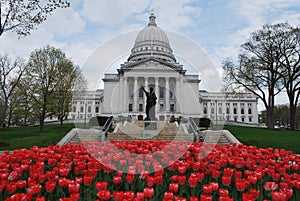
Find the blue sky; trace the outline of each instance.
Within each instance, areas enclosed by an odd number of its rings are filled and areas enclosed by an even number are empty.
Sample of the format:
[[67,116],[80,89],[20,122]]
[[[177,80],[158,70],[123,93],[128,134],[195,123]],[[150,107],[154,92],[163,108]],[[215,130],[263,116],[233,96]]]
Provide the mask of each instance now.
[[[140,30],[146,26],[148,22],[148,17],[152,8],[154,8],[158,26],[164,30],[173,31],[180,33],[192,40],[204,50],[212,60],[216,68],[220,74],[222,73],[221,66],[222,61],[228,57],[236,57],[239,51],[239,46],[246,41],[251,32],[261,28],[263,24],[270,23],[289,22],[291,25],[300,26],[300,0],[182,0],[75,0],[71,0],[71,7],[67,9],[61,9],[56,11],[49,17],[47,21],[38,27],[30,36],[19,39],[13,32],[8,32],[0,37],[0,53],[5,53],[17,55],[27,59],[31,51],[49,44],[61,49],[78,65],[83,66],[88,57],[101,45],[114,37],[124,33],[136,30]],[[98,74],[88,69],[83,69],[89,81],[94,78],[90,74]],[[129,47],[133,47],[134,41],[125,41]],[[279,97],[277,103],[285,102],[285,98]]]

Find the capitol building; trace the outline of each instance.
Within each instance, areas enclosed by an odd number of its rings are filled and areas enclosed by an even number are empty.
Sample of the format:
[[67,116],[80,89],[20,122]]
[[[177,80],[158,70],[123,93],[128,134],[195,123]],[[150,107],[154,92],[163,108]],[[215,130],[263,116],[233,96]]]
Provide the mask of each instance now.
[[219,92],[210,92],[199,89],[200,80],[198,75],[190,74],[176,59],[173,53],[168,37],[164,31],[157,26],[155,15],[152,13],[149,18],[149,22],[147,26],[139,32],[134,43],[131,53],[126,62],[122,63],[115,73],[106,73],[103,78],[104,88],[94,91],[88,91],[83,95],[73,97],[72,106],[68,119],[77,119],[90,118],[94,116],[112,116],[117,117],[121,116],[126,117],[130,116],[134,120],[140,120],[145,118],[146,97],[141,87],[144,87],[148,91],[153,88],[157,97],[157,102],[155,108],[155,115],[157,120],[169,120],[171,116],[186,118],[189,117],[207,117],[214,121],[222,120],[255,124],[258,122],[257,97],[250,93],[238,93],[226,94]]

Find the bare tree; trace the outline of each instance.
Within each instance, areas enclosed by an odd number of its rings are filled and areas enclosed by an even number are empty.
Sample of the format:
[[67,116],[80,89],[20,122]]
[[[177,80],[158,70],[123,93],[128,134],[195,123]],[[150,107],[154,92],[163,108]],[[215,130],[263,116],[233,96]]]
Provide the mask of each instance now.
[[275,97],[283,88],[282,84],[278,81],[281,79],[280,69],[281,71],[281,64],[279,61],[281,57],[280,53],[278,51],[278,43],[280,43],[282,32],[282,27],[281,23],[276,25],[266,25],[261,29],[252,33],[250,39],[245,43],[241,45],[243,51],[239,54],[239,62],[234,62],[229,60],[225,61],[223,66],[225,74],[225,78],[226,82],[237,87],[241,87],[251,92],[261,99],[267,111],[267,124],[268,128],[274,128],[275,117],[274,115]]
[[12,59],[6,54],[2,55],[0,55],[0,92],[2,103],[2,114],[0,118],[0,121],[2,125],[5,120],[7,120],[8,124],[9,126],[10,124],[11,114],[9,111],[9,106],[11,99],[18,84],[22,76],[25,69],[25,64],[23,59],[19,58]]
[[289,103],[290,127],[291,129],[295,129],[296,121],[295,116],[296,118],[296,112],[297,104],[299,99],[300,91],[300,29],[291,27],[289,24],[285,23],[286,24],[281,24],[281,35],[279,36],[280,40],[279,39],[277,44],[278,50],[277,50],[280,57],[279,61],[281,65],[280,71],[282,78],[282,82],[285,88],[286,93],[288,97]]
[[70,3],[68,1],[58,0],[4,0],[0,0],[0,36],[5,32],[10,31],[14,31],[20,36],[26,36],[30,34],[30,31],[43,22],[47,19],[48,15],[50,15],[58,8],[65,8],[70,6]]

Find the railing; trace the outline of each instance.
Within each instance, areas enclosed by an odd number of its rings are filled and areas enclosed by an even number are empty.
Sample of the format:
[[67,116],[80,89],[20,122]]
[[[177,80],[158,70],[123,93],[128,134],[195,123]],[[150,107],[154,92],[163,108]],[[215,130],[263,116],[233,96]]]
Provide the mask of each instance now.
[[107,137],[108,131],[112,128],[113,120],[114,122],[113,116],[110,116],[105,123],[102,129],[102,130],[104,134],[106,139],[107,139]]
[[[194,121],[192,117],[190,117],[188,121],[188,126],[189,132],[191,132],[193,134],[194,138],[194,142],[199,141],[201,142],[204,141],[202,132],[200,130]],[[196,138],[199,137],[198,139]]]

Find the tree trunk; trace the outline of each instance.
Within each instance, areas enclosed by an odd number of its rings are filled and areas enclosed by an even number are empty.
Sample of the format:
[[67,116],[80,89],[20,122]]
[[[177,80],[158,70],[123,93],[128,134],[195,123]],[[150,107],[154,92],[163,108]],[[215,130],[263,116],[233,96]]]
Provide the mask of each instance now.
[[270,129],[274,129],[275,116],[274,113],[274,107],[269,106],[267,109],[267,128]]
[[296,119],[296,104],[295,106],[293,102],[290,102],[290,115],[289,113],[290,119],[290,129],[295,130],[296,128],[296,121],[295,123]]
[[60,127],[63,128],[63,122],[64,120],[61,116],[60,121]]
[[40,131],[41,133],[44,132],[44,118],[41,118],[40,121]]

